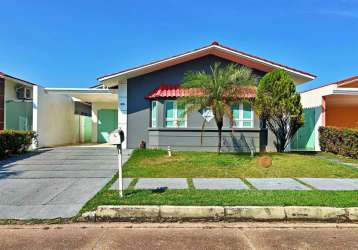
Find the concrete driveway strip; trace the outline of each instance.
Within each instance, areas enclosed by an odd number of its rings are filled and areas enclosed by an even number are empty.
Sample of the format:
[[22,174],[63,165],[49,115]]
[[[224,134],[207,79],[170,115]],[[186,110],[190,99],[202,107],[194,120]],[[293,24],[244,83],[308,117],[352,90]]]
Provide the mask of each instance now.
[[[0,219],[40,219],[67,218],[76,215],[84,204],[96,194],[113,176],[117,170],[117,160],[116,149],[112,147],[60,147],[62,148],[45,149],[41,150],[37,153],[33,153],[6,161],[0,162]],[[90,156],[90,159],[85,157]]]

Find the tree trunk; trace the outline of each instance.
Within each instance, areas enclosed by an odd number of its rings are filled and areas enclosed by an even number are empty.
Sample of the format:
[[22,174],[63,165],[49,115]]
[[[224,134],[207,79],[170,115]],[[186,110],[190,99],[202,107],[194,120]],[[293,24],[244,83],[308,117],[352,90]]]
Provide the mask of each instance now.
[[219,155],[221,153],[222,141],[222,132],[223,122],[221,121],[217,121],[218,133],[218,151]]

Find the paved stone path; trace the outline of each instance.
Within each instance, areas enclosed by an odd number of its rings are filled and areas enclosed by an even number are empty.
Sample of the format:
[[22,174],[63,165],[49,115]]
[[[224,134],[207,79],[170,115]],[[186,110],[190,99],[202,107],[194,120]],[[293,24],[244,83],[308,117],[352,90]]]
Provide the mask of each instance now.
[[[262,190],[311,190],[310,186],[319,190],[358,190],[358,178],[353,179],[327,178],[298,178],[300,182],[292,178],[247,178],[246,181],[250,183],[255,189]],[[193,178],[193,184],[195,189],[202,190],[241,190],[250,189],[250,187],[239,178]],[[135,189],[149,189],[153,190],[156,189],[188,189],[189,187],[186,178],[139,178],[137,184],[135,185]],[[134,178],[124,178],[124,187],[126,190]],[[109,190],[118,190],[118,180],[112,186]]]
[[327,178],[299,178],[301,181],[310,185],[317,189],[322,190],[358,190],[358,179],[347,179]]
[[256,189],[261,190],[309,190],[309,188],[291,178],[247,178],[246,180],[252,184]]
[[220,190],[226,190],[230,189],[232,190],[249,189],[249,188],[241,179],[237,178],[193,178],[193,182],[195,189],[199,189]]
[[135,186],[135,189],[188,189],[187,179],[185,178],[140,178]]
[[[117,157],[115,148],[111,147],[60,147],[58,148],[42,149],[38,151],[0,162],[0,219],[49,219],[61,217],[64,218],[71,217],[77,214],[83,205],[91,198],[110,180],[117,170]],[[130,151],[125,154],[124,161],[129,158]]]

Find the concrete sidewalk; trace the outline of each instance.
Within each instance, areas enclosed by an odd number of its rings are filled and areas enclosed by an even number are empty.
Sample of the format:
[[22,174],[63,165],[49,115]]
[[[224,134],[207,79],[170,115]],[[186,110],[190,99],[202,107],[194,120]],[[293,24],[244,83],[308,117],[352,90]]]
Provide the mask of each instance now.
[[[44,149],[4,161],[0,161],[0,219],[38,219],[67,218],[71,217],[77,214],[84,204],[91,198],[110,180],[117,170],[117,160],[116,149],[113,147],[75,147],[63,147]],[[130,151],[126,151],[124,160],[128,159]]]
[[275,249],[356,249],[358,244],[358,224],[290,223],[173,223],[159,224],[143,223],[139,224],[127,223],[113,223],[81,224],[54,225],[0,226],[0,240],[2,249],[130,249],[164,249],[168,250],[175,249]]

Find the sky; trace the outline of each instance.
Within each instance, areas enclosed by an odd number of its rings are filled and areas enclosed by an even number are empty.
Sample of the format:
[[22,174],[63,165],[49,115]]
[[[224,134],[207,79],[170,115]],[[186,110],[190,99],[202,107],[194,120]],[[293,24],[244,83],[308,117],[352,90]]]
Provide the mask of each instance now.
[[317,75],[317,79],[299,87],[300,91],[358,74],[358,0],[299,0],[255,1],[167,0],[163,1],[111,0],[102,1],[82,0],[67,1],[43,0],[0,0],[1,11],[0,18],[0,71],[48,87],[88,87],[97,84],[97,77],[204,46],[216,41],[227,46]]

